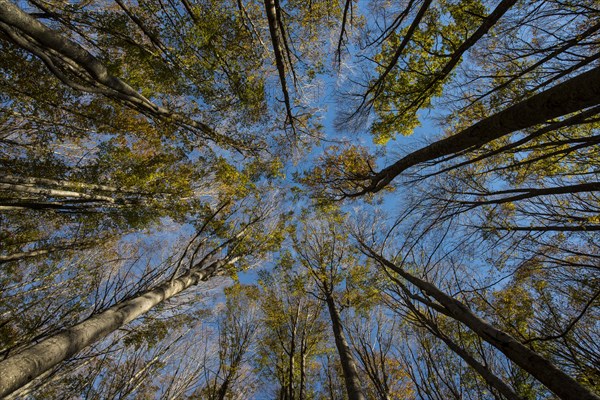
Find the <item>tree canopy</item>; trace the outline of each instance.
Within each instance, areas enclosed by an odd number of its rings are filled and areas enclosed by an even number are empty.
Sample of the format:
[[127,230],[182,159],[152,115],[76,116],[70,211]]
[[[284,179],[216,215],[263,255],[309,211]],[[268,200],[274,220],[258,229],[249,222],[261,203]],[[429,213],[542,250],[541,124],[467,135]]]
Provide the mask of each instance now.
[[290,400],[600,399],[600,3],[596,0],[403,0],[399,1],[191,0],[0,0],[0,395],[9,399],[267,399]]

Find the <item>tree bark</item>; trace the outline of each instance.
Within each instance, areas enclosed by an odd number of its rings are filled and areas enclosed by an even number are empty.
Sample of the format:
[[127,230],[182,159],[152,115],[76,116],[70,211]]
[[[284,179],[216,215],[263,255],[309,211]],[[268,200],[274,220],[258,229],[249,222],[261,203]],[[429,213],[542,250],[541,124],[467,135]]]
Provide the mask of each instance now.
[[265,10],[267,17],[276,65],[284,98],[284,102],[286,110],[287,117],[290,123],[293,127],[293,119],[292,108],[286,80],[285,61],[281,42],[285,40],[285,37],[280,36],[281,29],[279,27],[276,16],[277,14],[275,0],[264,0]]
[[388,74],[391,72],[396,65],[402,53],[412,38],[413,35],[431,4],[432,0],[424,0],[417,14],[403,37],[402,41],[396,50],[392,58],[374,84],[371,85],[367,92],[368,95],[371,92],[375,92],[374,97],[378,97],[382,90],[383,83]]
[[600,182],[589,182],[587,183],[583,183],[556,187],[542,188],[527,188],[506,190],[487,193],[481,193],[481,196],[491,197],[492,196],[499,196],[504,194],[521,193],[516,195],[491,200],[471,201],[461,201],[461,203],[477,206],[492,204],[500,204],[528,199],[540,196],[567,194],[586,192],[591,192],[600,191]]
[[486,366],[477,360],[465,349],[449,337],[440,331],[438,325],[432,320],[419,311],[409,300],[407,305],[417,316],[421,322],[425,325],[432,334],[441,340],[456,354],[462,359],[486,381],[490,387],[494,388],[508,400],[523,400],[523,398],[517,395],[512,388],[497,376]]
[[429,91],[437,84],[444,80],[454,69],[460,61],[465,53],[481,39],[516,2],[516,0],[503,0],[494,10],[489,16],[485,18],[477,30],[466,40],[459,47],[451,56],[449,61],[439,72],[435,73],[433,78],[421,92],[417,99],[404,109],[406,111],[411,111],[412,108],[421,106]]
[[488,384],[499,392],[508,400],[523,400],[523,398],[517,395],[511,388],[484,365],[479,362],[474,358],[463,348],[443,334],[437,335],[451,350],[461,358],[483,378]]
[[158,304],[199,283],[219,274],[228,262],[219,260],[202,269],[202,265],[197,265],[180,277],[169,282],[164,283],[131,299],[121,302],[98,314],[94,315],[82,322],[71,327],[36,344],[21,352],[0,362],[0,397],[6,396],[34,379],[56,365],[74,355],[84,348],[100,340],[122,326],[132,321]]
[[367,178],[370,182],[361,190],[348,196],[355,197],[370,192],[378,192],[385,187],[402,172],[413,166],[475,147],[479,147],[494,140],[516,131],[522,130],[577,111],[600,104],[600,66],[579,75],[478,122],[454,135],[438,141],[411,153],[389,166]]
[[349,400],[366,400],[366,398],[362,392],[356,365],[348,344],[344,336],[341,319],[334,300],[330,293],[326,297],[326,301],[332,325],[336,345],[340,359],[344,376],[345,384]]
[[28,185],[5,183],[0,183],[0,190],[4,190],[45,196],[46,197],[53,197],[68,198],[83,199],[92,201],[114,203],[115,201],[112,197],[97,195],[93,195],[71,191],[30,186]]
[[301,353],[300,355],[301,359],[300,366],[300,372],[299,391],[299,395],[298,400],[304,400],[304,388],[305,384],[306,364],[306,339],[305,337],[306,333],[304,332],[302,339],[301,349]]
[[215,132],[210,126],[156,104],[141,94],[121,79],[110,74],[106,66],[80,45],[46,26],[22,10],[16,5],[7,0],[0,0],[0,30],[4,31],[15,43],[41,59],[48,65],[48,61],[59,63],[63,62],[54,56],[53,51],[71,61],[85,74],[89,75],[89,79],[98,84],[96,88],[90,88],[68,81],[54,68],[50,68],[55,75],[65,83],[78,90],[97,93],[115,99],[147,114],[159,118],[169,118],[184,126],[193,128],[198,133],[218,143],[225,143],[245,149],[245,144],[232,141],[230,137]]
[[46,185],[53,186],[64,189],[71,189],[88,190],[108,192],[114,192],[137,193],[136,191],[127,189],[122,189],[112,186],[79,182],[75,182],[67,180],[62,180],[33,177],[23,177],[11,175],[4,175],[0,177],[0,182],[36,186]]
[[84,68],[93,78],[107,87],[112,89],[126,97],[134,103],[156,112],[159,108],[123,81],[109,74],[108,69],[88,52],[76,43],[62,37],[52,30],[24,12],[20,8],[6,0],[0,0],[0,21],[9,26],[12,27],[36,40],[40,45],[53,50],[68,57]]
[[394,271],[411,283],[435,299],[447,311],[447,315],[463,323],[485,341],[500,350],[505,356],[531,375],[562,399],[567,400],[600,400],[600,397],[596,395],[573,379],[535,351],[524,345],[509,334],[494,327],[470,311],[466,305],[443,292],[434,285],[411,274],[379,255],[363,244],[368,254],[384,266]]
[[21,252],[14,253],[5,255],[0,255],[0,264],[12,261],[22,260],[23,259],[36,257],[48,254],[59,251],[65,251],[88,248],[92,246],[100,243],[106,240],[107,238],[99,239],[88,240],[67,244],[53,246],[49,247],[34,249],[29,251]]

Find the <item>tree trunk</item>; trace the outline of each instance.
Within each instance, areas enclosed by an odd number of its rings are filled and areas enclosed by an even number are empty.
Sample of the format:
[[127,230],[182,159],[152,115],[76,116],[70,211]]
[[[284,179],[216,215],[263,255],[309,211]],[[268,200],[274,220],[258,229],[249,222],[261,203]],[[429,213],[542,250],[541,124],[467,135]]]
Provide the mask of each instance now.
[[344,376],[345,384],[347,391],[349,400],[366,400],[366,398],[362,392],[356,365],[348,344],[344,336],[341,319],[333,298],[330,293],[326,297],[326,301],[332,325],[336,345],[340,359]]
[[512,389],[512,388],[494,374],[484,365],[479,362],[469,354],[466,350],[444,335],[443,334],[439,335],[436,334],[451,350],[461,358],[483,378],[488,384],[499,392],[508,400],[523,400],[523,398],[517,395]]
[[300,357],[301,357],[300,371],[299,394],[299,400],[304,400],[304,388],[305,384],[306,364],[307,349],[306,342],[306,332],[304,331],[302,336],[301,351]]
[[359,196],[368,192],[378,192],[390,183],[394,178],[407,169],[418,164],[434,160],[441,157],[455,154],[473,147],[479,147],[494,140],[516,131],[522,130],[577,111],[600,104],[600,66],[577,76],[482,120],[454,135],[438,141],[405,156],[395,163],[368,178],[371,182],[362,190],[349,196]]
[[498,377],[486,366],[478,361],[464,348],[440,331],[438,325],[432,320],[420,312],[412,303],[408,303],[409,307],[428,328],[431,333],[442,341],[456,354],[462,359],[486,381],[490,387],[494,388],[508,400],[523,400],[523,398],[517,395],[514,390]]
[[0,362],[0,397],[6,396],[34,379],[56,365],[74,355],[84,348],[102,339],[117,329],[130,322],[151,309],[158,304],[193,286],[218,274],[227,263],[223,260],[219,260],[204,268],[200,265],[195,266],[182,276],[169,282],[164,283],[131,299],[121,302],[90,318],[42,341],[19,353]]
[[171,111],[154,103],[119,78],[110,74],[108,68],[83,47],[43,24],[8,0],[0,0],[0,30],[4,31],[11,40],[24,49],[42,59],[46,59],[45,64],[48,60],[61,64],[65,64],[72,68],[78,69],[77,73],[86,74],[97,84],[94,88],[84,87],[69,81],[58,74],[57,69],[51,70],[61,81],[77,90],[100,93],[123,104],[158,118],[170,118],[176,122],[195,129],[206,138],[219,142],[235,145],[245,148],[245,144],[237,143],[227,136],[216,133],[212,128],[201,122]]
[[562,399],[567,400],[600,400],[600,398],[568,375],[560,370],[549,361],[533,350],[529,348],[507,333],[494,327],[471,312],[466,305],[443,292],[434,285],[416,277],[365,247],[374,258],[435,299],[446,311],[447,315],[463,323],[485,341],[500,350],[505,356],[531,375]]
[[230,378],[228,375],[223,382],[219,387],[217,394],[217,399],[220,400],[225,400],[225,398],[229,390],[230,382]]
[[0,182],[0,190],[4,190],[37,195],[41,195],[47,197],[73,198],[78,199],[82,199],[100,202],[105,202],[114,203],[115,201],[112,197],[97,195],[93,195],[71,191],[56,189],[45,188],[19,184],[3,183]]
[[281,42],[285,41],[285,37],[280,36],[281,31],[278,25],[276,16],[277,12],[276,7],[275,0],[264,0],[265,9],[271,38],[276,65],[284,98],[284,102],[286,109],[287,117],[290,121],[288,122],[293,125],[293,117],[289,93],[287,87],[285,67],[285,61]]
[[487,197],[500,196],[504,194],[519,193],[515,195],[490,200],[472,201],[461,201],[461,203],[470,205],[479,206],[493,204],[500,204],[519,201],[542,196],[591,192],[595,192],[600,191],[600,182],[589,182],[556,187],[540,188],[520,188],[480,194]]
[[4,175],[0,177],[0,182],[7,183],[35,186],[43,186],[41,185],[53,186],[64,189],[70,189],[87,190],[109,192],[137,193],[135,191],[128,189],[121,189],[111,186],[79,182],[75,182],[67,180],[61,180],[33,177],[23,177],[11,175]]
[[0,255],[0,264],[12,261],[16,261],[28,258],[36,257],[60,251],[65,251],[85,249],[103,242],[109,238],[104,238],[102,239],[98,239],[90,240],[68,244],[59,245],[48,247],[35,249],[27,251],[14,253],[5,255]]

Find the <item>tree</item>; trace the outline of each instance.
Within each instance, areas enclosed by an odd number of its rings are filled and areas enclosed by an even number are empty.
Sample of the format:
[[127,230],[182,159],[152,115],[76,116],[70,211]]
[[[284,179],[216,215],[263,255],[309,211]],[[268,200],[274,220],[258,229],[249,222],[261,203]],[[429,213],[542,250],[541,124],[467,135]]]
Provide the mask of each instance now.
[[373,237],[365,238],[358,237],[359,244],[365,254],[378,262],[382,267],[390,270],[398,276],[395,280],[399,286],[405,285],[398,278],[402,279],[414,286],[426,296],[424,297],[413,293],[408,289],[403,289],[404,294],[412,300],[416,300],[436,312],[461,322],[482,339],[498,349],[510,360],[529,373],[562,398],[598,398],[590,390],[565,373],[561,371],[549,361],[534,350],[530,349],[517,339],[506,332],[495,327],[476,315],[462,302],[442,291],[434,284],[408,271],[416,267],[409,262],[411,255],[405,256],[397,265],[385,258],[367,244],[366,240],[372,241]]
[[598,398],[600,344],[598,326],[599,137],[598,128],[600,13],[597,0],[414,0],[390,1],[173,0],[108,1],[0,0],[0,341],[0,385],[9,397],[160,398],[249,398],[257,394],[281,399],[378,398],[477,399]]
[[[56,334],[52,335],[22,351],[5,359],[2,363],[5,373],[2,379],[2,395],[8,394],[22,386],[52,367],[68,358],[143,314],[162,302],[194,286],[215,276],[226,274],[228,266],[239,261],[244,257],[255,255],[259,257],[272,246],[277,245],[278,239],[273,230],[281,229],[281,223],[277,221],[268,205],[263,203],[260,207],[254,209],[255,214],[238,216],[239,220],[227,222],[238,228],[234,230],[225,230],[232,236],[216,242],[214,247],[208,249],[200,260],[194,260],[199,250],[206,248],[206,241],[210,242],[218,239],[219,231],[228,220],[213,220],[214,216],[223,210],[223,206],[215,212],[205,222],[192,243],[196,242],[196,250],[191,254],[190,266],[181,272],[183,257],[177,263],[170,279],[145,291],[133,294],[108,308]],[[229,212],[235,219],[237,209],[233,208]],[[242,211],[246,206],[247,200],[240,205]],[[195,241],[205,235],[205,240]],[[226,248],[225,255],[218,256]]]
[[315,382],[318,365],[317,357],[325,352],[325,344],[327,337],[324,332],[328,328],[322,318],[322,304],[308,294],[312,288],[307,278],[292,269],[294,265],[290,254],[284,254],[275,271],[270,273],[266,271],[261,273],[259,282],[261,291],[261,306],[264,330],[260,338],[257,353],[257,362],[263,374],[268,378],[276,381],[278,386],[275,398],[288,400],[313,398],[317,388]]
[[338,304],[336,289],[345,280],[345,269],[351,268],[352,256],[345,244],[347,237],[341,230],[339,223],[343,216],[334,209],[332,215],[328,218],[323,214],[317,214],[325,219],[320,221],[312,217],[303,227],[295,241],[295,248],[301,263],[307,270],[317,286],[319,293],[318,298],[326,304],[330,319],[336,346],[343,372],[346,389],[349,399],[356,400],[365,398],[361,385],[356,364],[345,334]]
[[243,286],[238,283],[226,289],[226,299],[225,308],[217,320],[218,346],[215,360],[204,360],[205,384],[191,395],[193,396],[217,400],[222,400],[234,397],[235,394],[244,395],[251,393],[252,382],[243,378],[249,374],[243,370],[248,368],[247,362],[259,329],[259,320],[257,303],[259,295],[257,288],[253,286]]
[[383,400],[398,398],[409,398],[414,396],[414,388],[408,382],[408,375],[398,353],[398,349],[401,345],[400,328],[400,321],[389,315],[390,311],[382,305],[382,301],[378,299],[367,313],[357,313],[348,325],[349,339],[359,365],[364,375],[368,377],[372,384],[373,390],[372,397]]
[[355,174],[351,170],[348,177],[334,169],[331,176],[318,174],[321,170],[314,170],[306,176],[305,182],[333,198],[354,197],[378,191],[390,184],[392,180],[406,170],[444,157],[453,157],[462,152],[477,148],[511,133],[550,121],[557,118],[598,105],[600,89],[594,85],[599,81],[600,70],[593,69],[512,106],[477,123],[451,136],[440,140],[407,155],[380,171],[367,174]]

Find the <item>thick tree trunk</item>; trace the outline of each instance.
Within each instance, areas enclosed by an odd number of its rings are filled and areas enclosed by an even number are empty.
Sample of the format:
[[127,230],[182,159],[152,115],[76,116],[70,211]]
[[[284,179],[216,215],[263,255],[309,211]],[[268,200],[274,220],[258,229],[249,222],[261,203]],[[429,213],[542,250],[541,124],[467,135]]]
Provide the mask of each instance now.
[[513,132],[528,128],[577,111],[600,104],[600,66],[579,75],[478,122],[453,136],[437,141],[419,150],[413,152],[368,178],[371,182],[364,189],[349,196],[359,196],[368,192],[377,192],[384,188],[397,176],[410,167],[469,149],[473,147],[478,147]]
[[[197,130],[209,139],[242,146],[242,143],[234,143],[229,137],[216,133],[212,128],[205,124],[169,110],[152,102],[121,79],[110,74],[106,66],[80,45],[46,26],[8,0],[0,0],[0,29],[6,33],[10,39],[21,47],[41,58],[46,63],[52,58],[55,63],[64,64],[64,58],[71,69],[74,65],[81,69],[77,72],[88,74],[90,79],[99,85],[91,89],[69,81],[58,75],[56,69],[51,71],[65,83],[78,90],[99,93],[142,111],[150,115],[160,118],[170,118],[179,123]],[[58,53],[61,57],[56,57],[54,52]]]
[[56,365],[74,355],[86,347],[100,340],[122,326],[130,322],[151,309],[158,304],[193,286],[218,274],[227,262],[219,260],[204,268],[196,266],[180,277],[130,299],[117,304],[103,312],[93,316],[88,319],[42,341],[19,353],[0,362],[0,397],[6,396],[34,379]]
[[366,398],[362,392],[356,365],[348,344],[345,338],[342,326],[341,319],[334,300],[331,295],[327,295],[326,300],[331,321],[337,350],[340,357],[344,378],[349,400],[366,400]]
[[216,398],[218,400],[225,400],[226,396],[229,391],[230,383],[230,376],[228,375],[219,387]]
[[562,399],[567,400],[600,400],[600,398],[568,375],[560,370],[549,361],[507,333],[494,327],[471,312],[466,305],[443,292],[434,285],[412,275],[374,252],[365,246],[370,255],[386,267],[394,271],[411,283],[435,299],[446,310],[445,314],[463,323],[485,341],[500,350],[505,356],[531,375]]
[[8,26],[16,29],[34,39],[42,46],[55,51],[66,56],[82,67],[97,81],[121,94],[133,103],[149,109],[153,111],[157,111],[157,106],[152,103],[127,84],[118,78],[110,75],[106,67],[95,58],[88,52],[76,43],[64,38],[21,10],[20,8],[6,0],[0,0],[0,21]]

